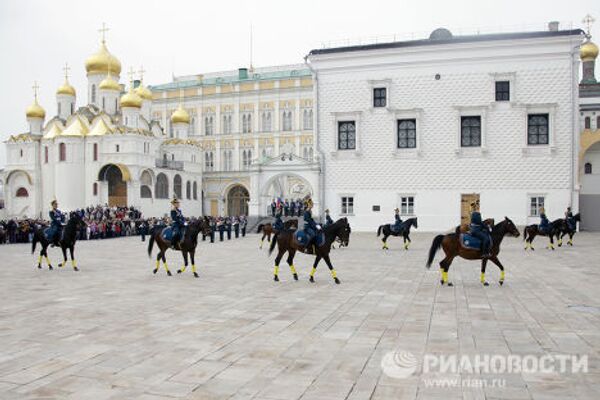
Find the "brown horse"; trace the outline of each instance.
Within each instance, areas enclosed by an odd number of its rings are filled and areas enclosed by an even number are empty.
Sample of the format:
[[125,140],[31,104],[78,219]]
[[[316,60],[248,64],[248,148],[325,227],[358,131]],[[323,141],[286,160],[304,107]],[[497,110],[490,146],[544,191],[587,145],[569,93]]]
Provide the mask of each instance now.
[[[272,234],[276,235],[277,231],[273,227],[272,223],[267,223],[265,224],[259,224],[257,229],[257,233],[263,232],[263,234],[259,248],[262,249],[265,237],[267,237],[268,242],[270,243]],[[293,226],[296,230],[298,227],[298,220],[294,218],[284,222],[284,229],[292,229]]]
[[488,259],[498,266],[501,272],[499,282],[501,286],[504,282],[505,276],[504,268],[498,258],[501,243],[506,235],[510,235],[514,237],[520,237],[519,232],[513,222],[507,216],[503,221],[493,226],[491,233],[492,243],[491,257],[487,258],[483,258],[480,251],[463,247],[460,241],[460,233],[461,229],[459,226],[454,233],[443,235],[437,235],[434,239],[430,249],[426,267],[430,268],[438,249],[442,247],[445,253],[445,258],[440,262],[441,280],[442,286],[445,282],[448,286],[453,286],[452,282],[448,282],[448,270],[454,258],[458,256],[468,260],[482,260],[480,281],[485,286],[489,285],[485,279],[485,272]]
[[[195,260],[195,252],[197,245],[197,238],[200,232],[204,235],[209,236],[211,232],[210,222],[206,216],[202,219],[195,219],[190,222],[185,231],[183,239],[180,243],[180,248],[176,250],[181,251],[184,261],[184,266],[176,272],[179,273],[184,272],[188,265],[188,254],[192,265],[192,271],[195,278],[200,277],[196,271]],[[172,275],[168,267],[165,255],[166,251],[172,246],[171,242],[162,238],[162,231],[167,228],[163,226],[157,226],[151,231],[148,249],[148,254],[150,258],[155,240],[160,250],[156,258],[156,266],[152,273],[156,274],[160,266],[161,258],[168,276]]]
[[331,262],[329,255],[332,243],[338,238],[344,246],[348,246],[351,229],[347,218],[342,218],[332,224],[322,229],[325,237],[324,243],[320,246],[314,245],[308,248],[301,246],[296,240],[294,236],[295,231],[285,230],[277,234],[271,243],[269,251],[269,256],[273,251],[277,243],[278,249],[278,254],[275,259],[274,276],[274,281],[279,281],[278,275],[279,267],[279,263],[286,252],[288,252],[288,256],[287,261],[295,280],[298,280],[298,276],[294,266],[293,261],[296,251],[299,251],[306,254],[313,254],[316,256],[310,276],[309,281],[314,283],[314,276],[317,266],[321,259],[325,260],[331,272],[331,274],[336,284],[341,283]]

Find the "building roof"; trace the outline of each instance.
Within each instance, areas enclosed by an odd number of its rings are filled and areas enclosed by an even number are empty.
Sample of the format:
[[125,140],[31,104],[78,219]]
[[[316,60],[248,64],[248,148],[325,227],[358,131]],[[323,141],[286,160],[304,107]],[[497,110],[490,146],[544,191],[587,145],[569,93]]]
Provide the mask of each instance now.
[[570,30],[543,31],[504,33],[481,34],[477,35],[451,36],[442,38],[432,38],[404,41],[400,41],[362,45],[356,45],[318,49],[314,49],[309,52],[309,56],[360,51],[400,48],[423,46],[478,42],[508,40],[540,38],[577,35],[580,36],[584,34],[584,31],[580,29],[572,29]]

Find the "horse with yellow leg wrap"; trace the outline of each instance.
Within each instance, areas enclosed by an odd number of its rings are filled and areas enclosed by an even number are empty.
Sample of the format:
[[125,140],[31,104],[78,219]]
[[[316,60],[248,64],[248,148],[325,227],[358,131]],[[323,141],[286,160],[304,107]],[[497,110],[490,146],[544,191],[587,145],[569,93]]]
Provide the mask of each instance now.
[[[184,266],[177,271],[178,274],[184,272],[188,266],[188,254],[192,265],[192,270],[194,277],[199,278],[196,268],[195,261],[195,251],[198,243],[197,238],[201,231],[204,236],[209,236],[211,232],[210,222],[206,216],[204,218],[192,220],[187,227],[183,239],[180,241],[178,251],[181,251],[184,261]],[[172,245],[170,241],[164,239],[162,235],[163,231],[167,227],[155,227],[150,234],[148,249],[148,254],[151,258],[152,249],[155,241],[160,251],[157,253],[156,261],[156,265],[153,272],[155,275],[160,267],[160,262],[162,261],[168,276],[172,275],[168,267],[165,254]]]
[[[74,249],[77,238],[77,234],[79,231],[87,226],[77,213],[71,213],[68,222],[64,228],[62,237],[58,242],[61,248],[63,255],[63,262],[59,263],[58,266],[62,267],[67,265],[67,249],[69,249],[72,266],[75,271],[79,271],[76,261],[74,258]],[[41,270],[43,257],[51,271],[53,268],[47,252],[47,247],[51,244],[44,233],[45,227],[35,228],[32,243],[32,255],[34,252],[38,241],[42,247],[39,254],[37,268]]]
[[331,250],[331,246],[334,241],[339,238],[342,244],[346,247],[348,246],[351,229],[349,224],[347,218],[342,218],[334,223],[323,228],[325,240],[320,246],[313,244],[307,248],[298,243],[294,237],[295,231],[285,230],[278,233],[271,243],[269,251],[270,256],[277,244],[278,248],[278,254],[275,260],[274,275],[274,281],[279,281],[279,263],[286,252],[288,252],[288,257],[287,261],[295,280],[298,280],[298,276],[293,262],[296,250],[306,254],[312,254],[316,256],[310,276],[309,281],[314,283],[314,276],[318,264],[322,258],[327,264],[330,270],[335,283],[339,284],[341,283],[333,266],[330,260],[329,254]]
[[480,282],[485,286],[489,285],[485,279],[486,264],[488,260],[492,261],[501,270],[499,282],[501,286],[504,282],[505,278],[504,268],[498,258],[500,247],[504,237],[508,235],[519,238],[520,234],[513,222],[509,218],[505,217],[503,221],[493,226],[491,232],[492,243],[491,256],[484,258],[479,250],[467,248],[463,247],[460,242],[460,227],[458,227],[454,233],[443,235],[439,235],[434,238],[426,265],[427,269],[430,268],[436,253],[441,247],[444,251],[446,257],[440,262],[441,282],[442,285],[453,286],[448,280],[448,270],[454,258],[458,256],[468,260],[482,260]]

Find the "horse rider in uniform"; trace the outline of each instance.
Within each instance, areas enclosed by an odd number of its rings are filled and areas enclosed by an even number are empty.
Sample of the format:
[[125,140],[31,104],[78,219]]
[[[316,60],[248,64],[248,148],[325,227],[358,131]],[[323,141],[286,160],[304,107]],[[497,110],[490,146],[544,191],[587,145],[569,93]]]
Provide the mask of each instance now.
[[480,249],[482,257],[486,258],[491,256],[490,252],[491,250],[491,241],[489,227],[484,224],[482,218],[481,214],[479,210],[479,202],[477,201],[471,204],[471,213],[470,234],[475,237],[481,241],[481,245]]
[[182,238],[183,234],[183,230],[185,226],[185,219],[180,208],[179,209],[180,204],[179,200],[175,197],[171,202],[172,206],[170,215],[171,217],[173,234],[171,243],[176,250],[180,250],[180,242]]
[[576,228],[576,223],[575,223],[571,207],[567,207],[567,209],[565,213],[565,217],[567,225],[567,227],[570,229],[568,230],[574,231]]
[[48,240],[52,243],[52,247],[60,245],[59,244],[64,223],[64,216],[62,212],[58,208],[58,203],[56,199],[51,202],[51,209],[49,213],[51,224],[50,228],[48,232]]
[[545,208],[541,206],[540,211],[540,220],[539,229],[540,233],[542,233],[547,234],[550,228],[550,223],[545,213]]
[[330,215],[330,211],[331,210],[327,209],[325,211],[325,222],[324,227],[327,227],[333,224],[334,222],[331,217]]
[[403,223],[400,217],[400,210],[397,208],[395,208],[395,222],[393,226],[394,230],[394,231],[399,232],[401,229],[402,223]]
[[284,228],[284,224],[281,217],[282,217],[282,209],[281,204],[278,204],[275,216],[275,221],[273,225],[273,229],[277,232],[281,232]]
[[305,201],[305,209],[303,217],[304,221],[304,231],[308,238],[307,249],[312,243],[313,249],[313,253],[316,254],[315,240],[318,232],[321,228],[314,220],[312,216],[312,210],[313,204],[312,200],[309,196]]

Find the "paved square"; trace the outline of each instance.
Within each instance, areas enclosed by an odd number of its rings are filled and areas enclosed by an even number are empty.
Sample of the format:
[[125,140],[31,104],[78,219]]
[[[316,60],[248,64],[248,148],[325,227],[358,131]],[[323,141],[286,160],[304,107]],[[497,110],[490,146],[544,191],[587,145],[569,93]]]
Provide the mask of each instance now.
[[[279,284],[272,281],[273,257],[258,249],[257,235],[212,245],[202,242],[197,260],[200,278],[195,280],[189,272],[168,278],[162,268],[156,276],[151,273],[154,263],[146,256],[146,244],[135,238],[77,243],[79,273],[69,268],[57,269],[58,250],[51,249],[55,271],[33,269],[36,258],[30,254],[30,245],[0,246],[0,289],[2,304],[0,315],[0,399],[168,399],[355,399],[600,399],[600,370],[597,357],[600,349],[600,234],[577,234],[574,247],[544,251],[545,240],[536,239],[537,251],[524,253],[521,239],[506,238],[500,258],[507,269],[505,286],[499,287],[497,267],[488,266],[489,288],[479,285],[479,263],[457,259],[449,271],[455,288],[440,287],[437,267],[427,272],[423,266],[433,235],[413,233],[413,246],[405,252],[398,238],[390,238],[390,251],[383,252],[374,233],[352,233],[350,248],[333,251],[332,260],[343,284],[335,286],[324,263],[319,266],[314,285],[307,281],[313,258],[299,254],[295,261],[301,280],[294,283],[286,264],[282,263]],[[470,376],[460,373],[436,378],[458,379],[450,387],[430,386],[421,372],[402,379],[384,373],[381,365],[383,356],[400,348],[420,359],[425,354],[498,354],[503,355],[588,354],[590,371],[584,374],[530,373],[487,374],[476,378],[504,379],[502,387],[466,387]],[[171,251],[168,263],[173,272],[182,265],[179,256]]]

